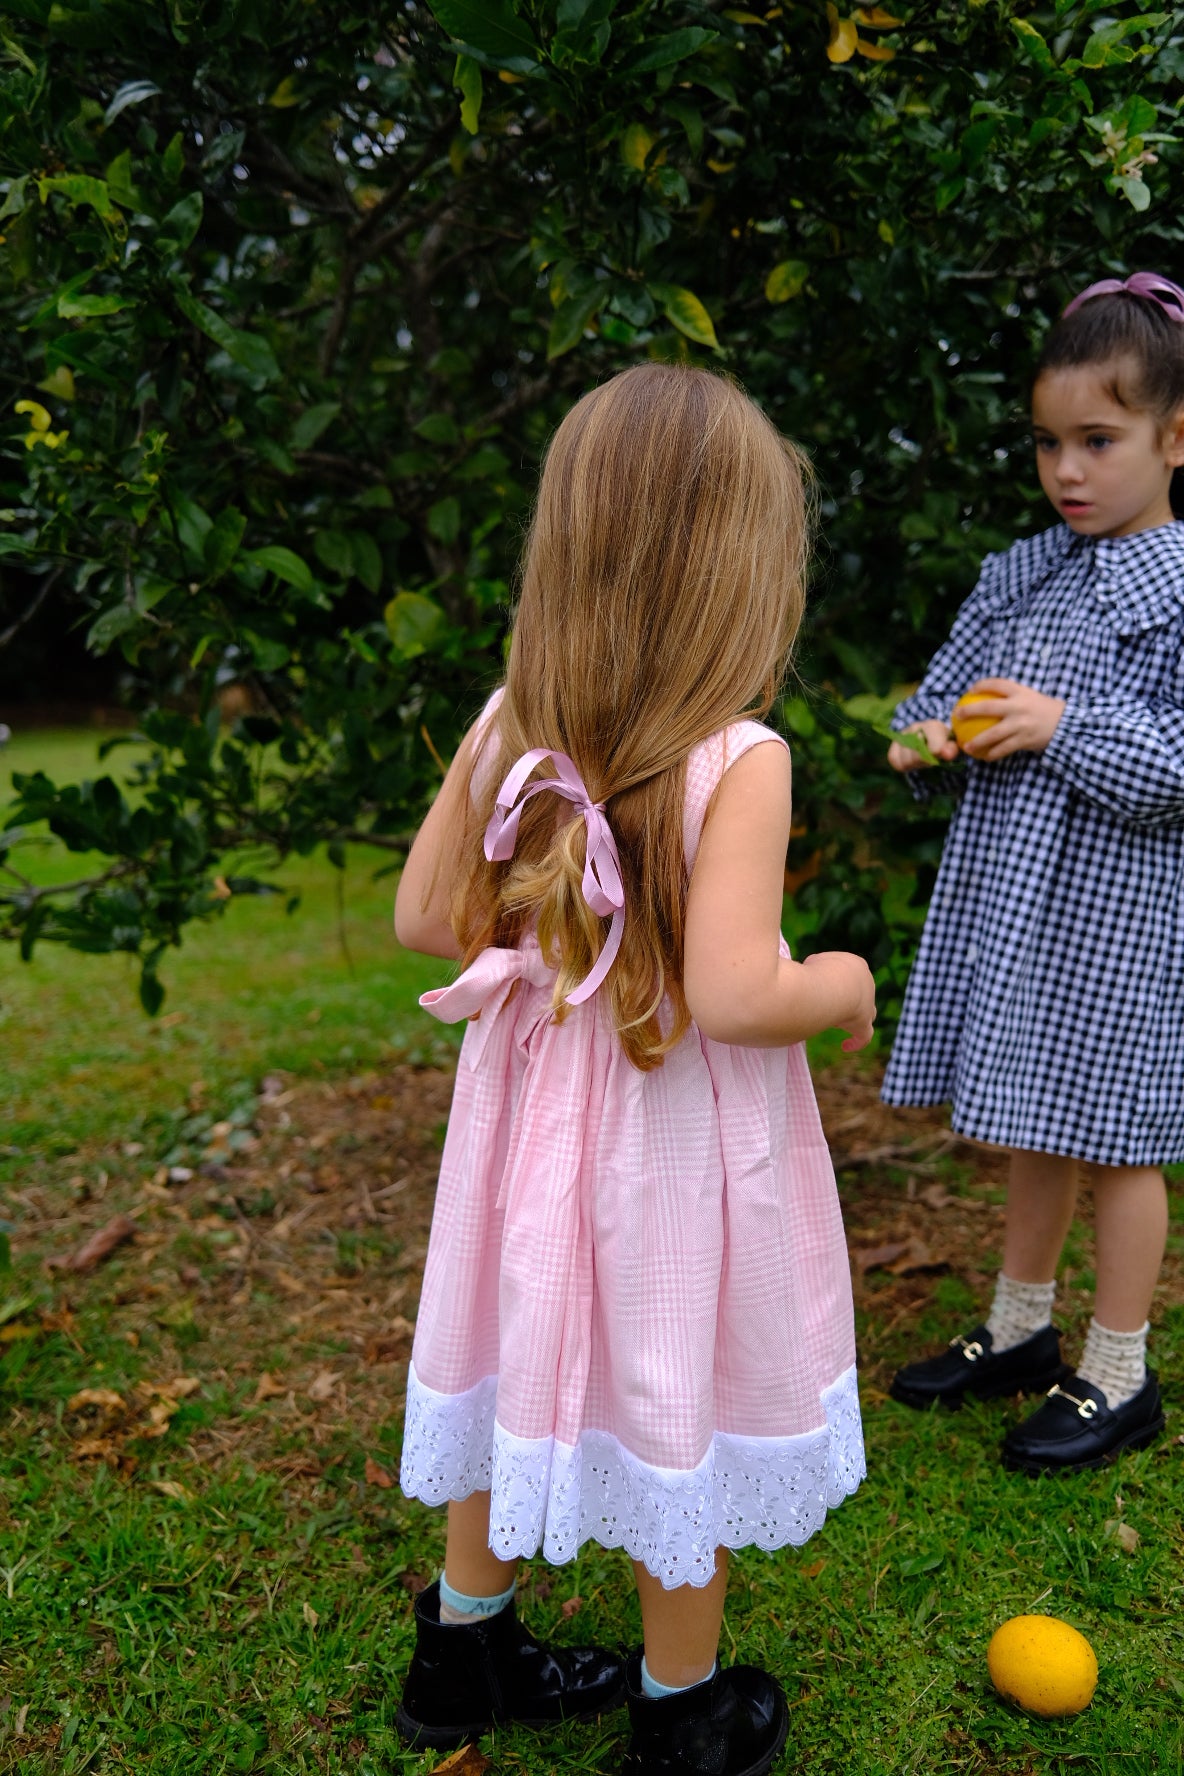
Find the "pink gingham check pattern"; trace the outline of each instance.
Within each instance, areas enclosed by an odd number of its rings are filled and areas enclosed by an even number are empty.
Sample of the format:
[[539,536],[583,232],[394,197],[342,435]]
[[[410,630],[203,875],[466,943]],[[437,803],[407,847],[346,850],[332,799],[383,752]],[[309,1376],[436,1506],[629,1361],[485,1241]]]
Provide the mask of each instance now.
[[[491,1488],[491,1546],[567,1559],[586,1538],[627,1547],[667,1584],[707,1582],[716,1544],[801,1542],[862,1476],[849,1270],[839,1206],[803,1049],[742,1049],[708,1041],[694,1027],[657,1070],[641,1074],[626,1061],[599,995],[572,1007],[560,1024],[551,1011],[554,976],[532,940],[517,950],[488,950],[454,985],[425,996],[424,1005],[449,1019],[472,1017],[459,1064],[413,1351],[402,1479],[406,1492],[434,1501]],[[757,722],[741,722],[697,747],[688,760],[684,834],[689,875],[710,799],[726,768],[755,744],[785,744]]]

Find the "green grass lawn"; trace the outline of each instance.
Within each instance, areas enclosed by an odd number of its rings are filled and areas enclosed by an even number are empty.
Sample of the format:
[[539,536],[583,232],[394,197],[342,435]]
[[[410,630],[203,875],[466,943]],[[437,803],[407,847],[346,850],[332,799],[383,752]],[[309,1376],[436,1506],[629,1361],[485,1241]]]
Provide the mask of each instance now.
[[[347,1336],[291,1309],[306,1298],[237,1285],[234,1252],[275,1229],[266,1204],[244,1205],[216,1184],[186,1207],[151,1180],[167,1118],[194,1100],[230,1102],[271,1070],[332,1081],[430,1057],[441,1028],[416,1010],[415,995],[444,976],[442,966],[400,953],[390,929],[391,878],[372,883],[366,860],[351,861],[339,907],[336,871],[316,857],[283,872],[304,899],[292,919],[272,900],[238,902],[167,962],[164,1017],[145,1019],[120,961],[39,949],[32,965],[0,960],[0,1242],[0,1771],[29,1776],[217,1776],[241,1770],[267,1776],[420,1776],[443,1760],[402,1751],[392,1723],[411,1643],[410,1592],[442,1563],[442,1520],[391,1487],[402,1431],[391,1370],[366,1368]],[[1000,1470],[994,1452],[1018,1408],[1008,1401],[926,1416],[895,1405],[876,1385],[921,1342],[933,1346],[978,1305],[967,1284],[952,1274],[932,1280],[920,1324],[898,1309],[894,1278],[869,1297],[858,1327],[870,1476],[803,1549],[734,1559],[722,1657],[766,1664],[787,1687],[793,1727],[785,1770],[812,1776],[1151,1776],[1184,1771],[1184,1441],[1172,1389],[1184,1370],[1184,1302],[1169,1300],[1157,1318],[1155,1356],[1169,1387],[1168,1437],[1104,1473],[1035,1482]],[[1101,1674],[1094,1703],[1079,1717],[1041,1722],[1000,1701],[987,1680],[986,1643],[1000,1621],[1033,1610],[1069,1620],[1095,1645]],[[564,1640],[635,1644],[641,1630],[625,1557],[590,1548],[568,1568],[533,1567],[522,1588],[522,1613],[537,1632]],[[626,1734],[622,1716],[548,1733],[504,1731],[483,1743],[494,1774],[615,1770]],[[80,1457],[78,1390],[108,1389],[148,1410],[170,1377],[185,1376],[158,1435],[131,1441],[136,1463]],[[46,1275],[43,1254],[71,1246],[71,1206],[106,1191],[100,1210],[140,1212],[147,1236],[87,1278]],[[93,735],[23,737],[2,755],[4,768],[92,771]],[[283,1410],[262,1392],[259,1368],[287,1383],[284,1365],[342,1371],[351,1408],[301,1397]],[[376,1302],[398,1273],[400,1241],[372,1239],[366,1259]],[[325,1300],[356,1285],[349,1245],[325,1246]],[[36,1209],[42,1242],[24,1238],[22,1215]],[[942,1178],[954,1193],[973,1188],[952,1165]],[[76,866],[47,852],[42,870]]]
[[[447,978],[447,965],[405,952],[395,941],[392,924],[394,877],[372,878],[390,859],[381,851],[357,848],[341,873],[320,854],[291,861],[274,879],[301,901],[295,914],[285,913],[285,896],[232,899],[219,919],[187,930],[183,947],[166,957],[160,970],[168,993],[161,1017],[148,1019],[137,1004],[137,967],[132,957],[84,955],[42,942],[26,965],[11,945],[0,949],[0,1050],[10,1059],[0,1073],[0,1145],[31,1151],[114,1140],[144,1115],[178,1105],[198,1078],[213,1099],[270,1071],[361,1070],[451,1038],[415,1004],[419,994]],[[29,732],[0,750],[0,804],[8,798],[11,772],[41,769],[62,782],[129,770],[129,751],[121,747],[100,765],[96,756],[101,735],[72,730]],[[40,882],[75,881],[93,869],[96,860],[75,856],[47,835],[22,852],[20,867]]]

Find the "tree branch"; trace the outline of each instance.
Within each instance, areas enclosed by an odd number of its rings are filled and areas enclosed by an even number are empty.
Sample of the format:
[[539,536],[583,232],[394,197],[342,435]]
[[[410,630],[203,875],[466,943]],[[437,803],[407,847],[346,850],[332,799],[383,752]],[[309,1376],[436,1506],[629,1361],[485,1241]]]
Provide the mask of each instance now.
[[7,646],[16,636],[35,616],[61,577],[61,568],[51,571],[44,579],[33,601],[19,617],[6,629],[0,633],[0,648]]

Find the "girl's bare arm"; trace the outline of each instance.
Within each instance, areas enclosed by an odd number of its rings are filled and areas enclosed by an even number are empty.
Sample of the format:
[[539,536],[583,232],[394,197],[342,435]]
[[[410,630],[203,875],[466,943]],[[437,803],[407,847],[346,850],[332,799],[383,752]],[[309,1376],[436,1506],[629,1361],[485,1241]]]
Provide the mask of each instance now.
[[473,743],[472,729],[458,749],[439,792],[414,841],[397,887],[394,918],[396,936],[403,947],[452,960],[462,954],[450,922],[450,894],[464,828],[464,801],[469,777],[468,764]]
[[684,986],[690,1012],[706,1037],[737,1046],[785,1047],[832,1027],[849,1031],[845,1049],[861,1049],[871,1038],[875,1012],[873,979],[863,958],[844,952],[825,952],[800,963],[781,957],[778,950],[785,860],[790,826],[790,760],[783,747],[770,743],[751,748],[726,772],[715,795],[703,831],[688,896],[685,942]]

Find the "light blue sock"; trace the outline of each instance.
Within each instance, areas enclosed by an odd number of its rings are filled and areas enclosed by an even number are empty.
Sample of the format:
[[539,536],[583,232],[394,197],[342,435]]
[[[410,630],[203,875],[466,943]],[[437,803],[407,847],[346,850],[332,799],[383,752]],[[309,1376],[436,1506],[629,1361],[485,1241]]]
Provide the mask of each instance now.
[[449,1585],[443,1574],[439,1580],[440,1603],[440,1620],[443,1625],[462,1625],[491,1618],[507,1607],[515,1595],[516,1580],[503,1593],[490,1597],[476,1597],[461,1593]]
[[713,1678],[718,1669],[718,1661],[715,1662],[707,1675],[693,1684],[684,1686],[666,1686],[651,1677],[643,1655],[641,1666],[641,1687],[643,1695],[651,1699],[658,1699],[681,1693]]

